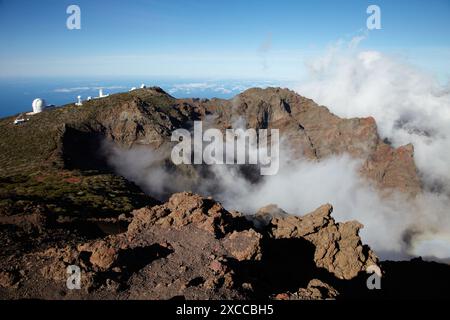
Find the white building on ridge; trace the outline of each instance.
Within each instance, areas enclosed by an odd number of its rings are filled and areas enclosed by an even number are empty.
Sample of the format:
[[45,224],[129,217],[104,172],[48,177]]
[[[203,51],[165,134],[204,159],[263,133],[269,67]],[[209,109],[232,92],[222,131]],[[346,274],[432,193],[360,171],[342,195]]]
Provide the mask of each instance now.
[[82,106],[83,104],[82,103],[81,96],[78,96],[77,99],[78,101],[74,104],[77,106]]
[[99,94],[98,98],[102,98],[110,96],[108,94],[104,94],[103,91],[103,89],[99,89]]
[[35,98],[32,103],[32,107],[33,111],[26,114],[32,115],[40,113],[46,108],[46,104],[45,100],[40,98]]

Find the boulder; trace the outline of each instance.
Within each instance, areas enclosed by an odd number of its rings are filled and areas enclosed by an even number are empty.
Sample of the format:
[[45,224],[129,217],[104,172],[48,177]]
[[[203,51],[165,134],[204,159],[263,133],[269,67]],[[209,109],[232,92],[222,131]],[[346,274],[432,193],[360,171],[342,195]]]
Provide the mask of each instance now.
[[273,298],[276,300],[321,300],[336,299],[339,295],[338,291],[331,286],[317,279],[312,279],[308,284],[306,288],[300,288],[297,292],[291,293],[290,292],[278,294]]
[[252,260],[260,260],[262,255],[260,242],[262,238],[262,235],[254,230],[246,230],[239,232],[235,231],[225,238],[224,243],[225,248],[229,251],[231,255],[239,261]]
[[271,220],[271,233],[274,238],[303,238],[312,243],[315,247],[314,261],[318,267],[324,268],[341,279],[351,279],[357,276],[360,272],[364,272],[368,266],[373,265],[378,263],[378,258],[367,246],[363,245],[359,236],[359,230],[364,226],[356,221],[341,223],[336,223],[331,214],[333,209],[331,205],[324,205],[313,212],[302,217],[296,216],[292,216],[276,217]]

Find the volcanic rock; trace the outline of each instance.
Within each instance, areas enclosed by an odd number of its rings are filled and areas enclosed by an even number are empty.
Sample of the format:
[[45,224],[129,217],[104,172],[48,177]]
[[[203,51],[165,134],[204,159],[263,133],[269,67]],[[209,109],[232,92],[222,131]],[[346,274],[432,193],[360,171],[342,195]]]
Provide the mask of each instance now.
[[9,288],[13,286],[15,284],[16,280],[16,278],[14,274],[10,272],[6,271],[1,271],[0,274],[0,286],[5,288]]
[[228,116],[229,123],[240,117],[245,120],[249,128],[262,128],[279,129],[282,137],[289,143],[290,150],[300,158],[305,157],[312,160],[324,159],[330,156],[346,153],[357,159],[366,161],[361,170],[362,175],[367,177],[381,189],[395,189],[412,196],[417,195],[421,188],[413,157],[414,151],[411,145],[404,146],[396,149],[387,144],[379,137],[375,121],[372,117],[364,118],[342,119],[331,113],[326,107],[317,105],[314,101],[303,97],[288,89],[272,88],[262,89],[254,88],[246,91],[235,97],[232,101],[232,111]]
[[89,260],[92,265],[105,270],[110,268],[116,263],[119,256],[119,250],[108,242],[103,240],[99,240],[92,243],[87,244],[79,246],[78,250],[81,252],[87,252],[92,253]]
[[340,295],[334,288],[327,284],[317,279],[312,279],[308,284],[306,288],[300,288],[297,292],[293,293],[288,292],[286,293],[277,294],[274,298],[276,300],[316,300],[335,299]]
[[331,214],[333,209],[331,205],[324,205],[313,212],[302,217],[293,216],[275,217],[271,220],[272,232],[273,237],[277,239],[282,238],[303,238],[314,244],[315,248],[314,260],[318,267],[323,267],[334,274],[341,279],[351,279],[357,276],[361,272],[365,271],[368,266],[377,264],[378,259],[370,249],[362,244],[358,233],[363,226],[359,223],[355,221],[343,223],[336,223]]
[[[175,194],[164,204],[147,207],[134,211],[132,220],[126,232],[108,236],[73,246],[66,246],[60,249],[51,248],[25,256],[18,263],[18,268],[33,276],[36,267],[46,280],[37,288],[32,287],[33,279],[23,281],[23,287],[14,293],[20,296],[20,290],[24,290],[36,298],[51,298],[49,288],[58,287],[63,291],[67,277],[67,267],[75,265],[81,268],[83,291],[70,293],[66,298],[75,298],[87,294],[97,298],[165,299],[180,296],[190,299],[239,299],[259,297],[269,297],[283,290],[285,286],[269,279],[276,270],[292,262],[290,258],[283,260],[274,258],[271,252],[286,251],[284,245],[276,239],[292,240],[291,247],[293,255],[302,254],[303,244],[295,241],[300,237],[316,248],[315,255],[305,256],[316,271],[314,275],[320,275],[320,269],[324,267],[339,278],[352,279],[368,262],[377,260],[370,250],[364,251],[357,232],[356,224],[336,224],[331,216],[331,206],[323,206],[315,212],[303,217],[297,217],[286,214],[275,216],[265,228],[256,230],[250,222],[237,212],[231,213],[213,199],[186,192]],[[320,298],[319,292],[329,291],[323,298],[334,297],[336,291],[319,281],[308,282],[298,291],[296,298]],[[300,285],[309,274],[298,271],[288,275],[287,284]],[[12,281],[5,272],[2,282],[9,286]],[[273,283],[268,286],[260,287],[265,283]],[[277,267],[267,269],[268,264]]]
[[231,223],[236,220],[232,213],[228,212],[218,203],[211,199],[185,192],[172,195],[166,204],[149,208],[140,209],[133,212],[134,218],[129,227],[128,236],[132,237],[142,229],[149,225],[156,224],[166,228],[181,228],[190,224],[194,224],[204,230],[217,236],[223,236],[231,227]]
[[262,238],[261,234],[260,234],[254,230],[244,230],[246,231],[237,232],[235,231],[228,236],[224,241],[224,245],[234,258],[235,257],[238,261],[253,260],[261,260],[261,249],[260,242]]

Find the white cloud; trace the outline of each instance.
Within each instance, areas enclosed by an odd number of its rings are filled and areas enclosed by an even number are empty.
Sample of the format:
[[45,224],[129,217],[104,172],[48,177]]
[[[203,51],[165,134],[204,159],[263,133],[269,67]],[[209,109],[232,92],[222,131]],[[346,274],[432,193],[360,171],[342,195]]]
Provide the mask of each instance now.
[[[147,149],[135,149],[124,151],[114,149],[110,160],[119,173],[135,181],[151,194],[163,196],[168,193],[187,190],[213,196],[224,203],[227,208],[253,213],[262,206],[273,203],[293,214],[304,214],[325,203],[330,203],[335,207],[334,216],[338,221],[357,220],[366,225],[361,233],[363,240],[384,258],[398,258],[410,254],[432,255],[438,258],[450,258],[450,216],[448,210],[450,206],[450,95],[448,87],[443,87],[431,76],[403,62],[376,51],[358,51],[356,44],[362,39],[356,39],[350,46],[342,42],[328,51],[324,55],[309,62],[309,78],[297,86],[297,91],[328,107],[341,117],[357,117],[374,116],[379,126],[380,134],[391,139],[396,146],[413,142],[416,150],[415,158],[427,188],[414,200],[395,192],[382,198],[374,188],[358,174],[359,162],[346,156],[329,158],[320,162],[290,161],[289,150],[280,150],[280,155],[284,157],[278,175],[265,177],[259,184],[250,183],[235,166],[212,166],[215,177],[202,179],[200,183],[185,178],[172,171],[167,171],[159,164],[163,155]],[[212,87],[207,83],[194,83],[178,87],[188,90]],[[441,188],[440,192],[435,191],[438,181]],[[243,89],[238,85],[233,86],[237,89]]]
[[239,83],[231,81],[222,81],[218,82],[192,82],[175,84],[171,86],[167,91],[171,94],[190,94],[194,92],[206,92],[204,91],[214,92],[226,95],[237,94],[249,88],[256,87],[279,86],[279,83],[275,84],[271,82],[247,82]]
[[[242,174],[238,166],[215,165],[209,167],[213,174],[202,178],[200,183],[175,171],[167,170],[160,164],[165,152],[156,152],[144,147],[140,147],[129,150],[110,149],[110,162],[119,173],[135,182],[151,195],[162,198],[174,192],[191,191],[210,196],[220,201],[229,209],[235,209],[245,213],[254,213],[260,208],[269,204],[275,204],[293,214],[305,214],[326,203],[331,203],[335,210],[333,214],[337,221],[357,220],[366,225],[361,232],[364,242],[368,243],[381,257],[393,259],[400,258],[416,253],[424,254],[422,240],[427,235],[426,246],[432,245],[435,238],[441,239],[443,235],[448,235],[450,231],[450,217],[447,212],[450,202],[447,197],[426,192],[413,201],[400,193],[392,193],[390,197],[382,198],[371,185],[358,174],[360,162],[347,156],[333,157],[320,162],[289,160],[289,150],[281,150],[280,154],[283,160],[278,175],[264,177],[259,184],[250,183]],[[433,246],[433,250],[427,253],[439,258],[450,257],[450,243],[441,242],[439,246]],[[418,236],[409,240],[407,235],[413,234]]]
[[92,90],[92,88],[90,87],[73,87],[71,88],[58,88],[54,90],[54,92],[59,93],[70,93],[74,92],[85,91]]
[[[337,115],[348,118],[373,116],[376,120],[381,136],[390,140],[396,146],[413,143],[415,150],[415,161],[424,183],[425,191],[415,200],[401,200],[398,205],[393,205],[392,198],[385,198],[374,204],[377,212],[386,219],[379,237],[384,237],[385,228],[392,227],[393,221],[400,216],[404,224],[422,223],[421,231],[428,230],[415,240],[425,241],[423,234],[427,235],[426,245],[416,242],[415,252],[419,254],[433,254],[441,258],[450,256],[450,216],[448,212],[450,201],[450,94],[448,86],[442,86],[437,79],[430,74],[401,60],[376,51],[367,51],[357,50],[357,45],[364,37],[351,41],[348,47],[342,42],[331,48],[322,56],[307,62],[309,73],[305,80],[296,86],[297,92],[314,100],[320,104],[327,106]],[[366,215],[374,210],[369,206],[363,206],[354,211],[355,217],[366,225],[365,233],[371,234],[376,223]],[[434,249],[427,252],[424,248],[430,249],[434,245]],[[400,228],[404,233],[408,229]],[[356,192],[355,197],[361,196]],[[338,215],[343,214],[337,210]]]
[[381,136],[388,138],[397,146],[413,142],[415,149],[415,159],[428,187],[433,187],[437,183],[444,184],[450,194],[450,93],[447,87],[443,86],[431,75],[404,62],[376,51],[362,51],[344,50],[341,45],[329,51],[325,56],[309,62],[309,76],[301,83],[296,88],[299,93],[313,99],[317,102],[330,108],[332,112],[342,117],[361,117],[372,116],[376,119]]
[[127,88],[124,86],[94,86],[88,87],[90,86],[85,86],[83,87],[78,87],[62,88],[58,88],[54,90],[53,91],[57,93],[69,93],[85,91],[96,91],[100,89],[118,90]]

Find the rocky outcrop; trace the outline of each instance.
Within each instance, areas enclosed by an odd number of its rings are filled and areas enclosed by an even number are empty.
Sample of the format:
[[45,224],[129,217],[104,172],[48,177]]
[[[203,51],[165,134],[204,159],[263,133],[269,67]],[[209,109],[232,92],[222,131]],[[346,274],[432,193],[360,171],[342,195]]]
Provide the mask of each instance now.
[[394,189],[413,196],[420,192],[421,187],[413,157],[414,151],[411,144],[395,149],[383,141],[378,135],[376,122],[373,117],[346,119],[340,118],[330,112],[326,107],[317,105],[314,101],[303,97],[288,89],[272,88],[262,89],[254,88],[248,90],[237,96],[232,101],[232,111],[228,116],[228,122],[230,126],[236,118],[243,118],[249,128],[275,128],[280,130],[281,135],[289,145],[289,149],[298,157],[305,157],[312,160],[319,160],[334,155],[348,153],[353,157],[365,161],[360,173],[372,180],[379,189]]
[[297,292],[291,293],[290,292],[278,294],[273,298],[276,300],[324,300],[335,299],[340,295],[334,288],[327,284],[317,279],[312,279],[308,284],[306,288],[300,288]]
[[414,146],[411,144],[394,149],[385,144],[379,144],[376,149],[375,152],[371,154],[361,168],[361,172],[375,182],[378,187],[382,190],[395,190],[407,195],[418,195],[421,191],[421,184],[417,174],[417,169],[414,162]]
[[336,223],[331,216],[332,210],[332,205],[324,205],[313,212],[302,217],[292,216],[277,216],[272,218],[270,222],[272,228],[271,233],[276,239],[283,238],[303,238],[311,242],[315,247],[314,260],[318,267],[323,267],[340,279],[352,279],[371,265],[377,265],[378,259],[368,247],[363,245],[359,236],[359,231],[363,226],[359,223],[355,221],[340,223]]
[[340,118],[330,112],[326,107],[317,105],[315,102],[287,89],[275,88],[264,89],[252,88],[238,95],[229,101],[216,99],[205,102],[196,101],[184,102],[202,111],[198,114],[214,115],[214,120],[212,126],[224,129],[235,126],[236,122],[244,123],[247,128],[262,129],[279,129],[286,148],[290,150],[294,157],[318,161],[325,158],[346,153],[357,159],[361,159],[364,163],[361,169],[361,174],[369,179],[381,190],[397,190],[414,197],[420,192],[421,186],[414,160],[414,151],[412,145],[395,148],[386,143],[379,137],[375,120],[371,117],[347,119]]
[[224,244],[225,248],[230,252],[231,256],[235,258],[239,261],[253,260],[254,261],[261,260],[262,253],[261,252],[261,247],[260,243],[262,238],[262,235],[254,230],[250,230],[240,231],[241,232],[235,231],[225,238]]
[[[350,281],[369,264],[377,264],[377,257],[362,245],[357,231],[362,226],[355,222],[337,224],[331,216],[331,206],[327,205],[302,218],[278,212],[272,207],[255,216],[267,215],[267,223],[255,226],[253,217],[244,217],[240,213],[227,211],[222,205],[212,199],[189,193],[174,194],[165,204],[146,207],[133,211],[131,221],[126,232],[59,249],[50,249],[26,255],[16,264],[24,276],[19,280],[21,289],[9,292],[0,290],[2,297],[21,297],[22,289],[35,298],[48,298],[49,287],[57,287],[69,298],[77,298],[87,295],[93,298],[146,299],[167,299],[177,297],[192,299],[239,299],[261,297],[300,299],[315,299],[336,298],[340,293],[325,281],[342,279]],[[83,291],[66,291],[67,267],[75,265],[81,269]],[[5,270],[0,273],[1,286],[8,288],[18,280],[11,276],[12,272]],[[43,276],[46,280],[34,289],[35,274]],[[291,255],[301,258],[301,268],[297,269],[298,260]],[[289,256],[279,253],[288,250]],[[306,248],[313,248],[313,254]],[[8,267],[2,264],[0,268]]]

